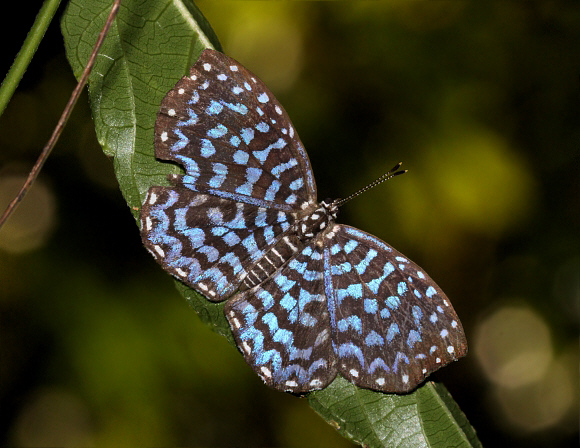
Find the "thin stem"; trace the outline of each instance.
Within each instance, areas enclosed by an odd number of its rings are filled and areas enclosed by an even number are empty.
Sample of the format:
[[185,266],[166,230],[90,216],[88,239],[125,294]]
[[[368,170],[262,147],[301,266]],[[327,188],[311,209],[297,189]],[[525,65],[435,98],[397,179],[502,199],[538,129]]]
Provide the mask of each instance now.
[[45,0],[26,38],[0,88],[0,116],[3,113],[12,96],[24,74],[42,39],[59,5],[61,0]]
[[98,38],[92,53],[79,81],[72,94],[49,140],[43,149],[37,161],[30,172],[24,184],[18,194],[11,202],[0,219],[0,228],[11,215],[24,197],[38,176],[39,173],[59,138],[66,123],[86,83],[94,65],[96,58],[104,40],[115,18],[120,6],[121,0],[115,0],[110,13],[104,26]]

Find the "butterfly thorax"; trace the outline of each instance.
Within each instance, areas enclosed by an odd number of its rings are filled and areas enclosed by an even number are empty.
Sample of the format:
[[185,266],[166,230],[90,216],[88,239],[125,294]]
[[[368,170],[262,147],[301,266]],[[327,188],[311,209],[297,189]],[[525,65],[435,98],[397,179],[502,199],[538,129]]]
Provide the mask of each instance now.
[[276,244],[269,248],[257,262],[247,270],[240,290],[248,289],[260,284],[267,279],[293,257],[295,253],[302,250],[309,240],[320,234],[332,224],[338,215],[338,208],[335,201],[328,199],[321,202],[317,208],[298,219],[282,238],[280,238]]
[[312,212],[306,215],[297,222],[296,229],[298,235],[301,240],[306,241],[323,231],[335,220],[338,215],[338,208],[335,204],[336,201],[326,199],[320,203],[320,207],[317,208]]

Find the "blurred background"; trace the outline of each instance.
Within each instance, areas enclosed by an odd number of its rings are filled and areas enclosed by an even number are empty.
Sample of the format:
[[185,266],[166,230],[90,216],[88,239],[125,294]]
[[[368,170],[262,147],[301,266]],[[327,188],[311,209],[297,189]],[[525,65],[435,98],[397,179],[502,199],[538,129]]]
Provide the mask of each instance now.
[[[263,79],[288,111],[310,155],[321,199],[345,196],[376,178],[401,160],[410,172],[369,192],[344,207],[339,220],[377,235],[421,265],[448,294],[464,325],[470,346],[469,356],[437,373],[433,378],[443,382],[475,428],[484,446],[537,447],[578,446],[578,323],[580,312],[580,123],[580,2],[459,2],[455,1],[325,2],[240,2],[200,0],[197,4],[212,25],[226,51]],[[0,444],[14,446],[97,445],[134,446],[351,446],[309,408],[307,401],[267,389],[245,364],[239,352],[204,326],[140,243],[138,229],[116,186],[112,164],[98,147],[85,94],[32,192],[0,233]],[[8,108],[0,119],[0,205],[2,209],[18,190],[53,128],[76,82],[65,59],[58,22],[53,23]],[[28,2],[15,2],[14,28],[3,30],[2,74],[6,73],[38,10]]]

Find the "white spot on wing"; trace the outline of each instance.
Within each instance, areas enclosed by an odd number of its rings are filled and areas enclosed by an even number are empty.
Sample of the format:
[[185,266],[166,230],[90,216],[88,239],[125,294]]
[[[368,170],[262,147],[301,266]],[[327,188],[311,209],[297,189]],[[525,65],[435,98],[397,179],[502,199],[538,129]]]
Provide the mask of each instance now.
[[318,334],[314,344],[315,348],[316,347],[323,343],[328,339],[329,333],[328,329],[324,329]]

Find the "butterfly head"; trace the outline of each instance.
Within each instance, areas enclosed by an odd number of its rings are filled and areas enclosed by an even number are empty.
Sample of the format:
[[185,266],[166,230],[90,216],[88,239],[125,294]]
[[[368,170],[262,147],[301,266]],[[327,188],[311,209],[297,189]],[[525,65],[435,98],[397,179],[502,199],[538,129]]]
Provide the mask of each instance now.
[[320,203],[321,207],[328,216],[332,217],[332,219],[336,219],[337,218],[339,209],[338,200],[333,200],[329,198],[327,198]]

